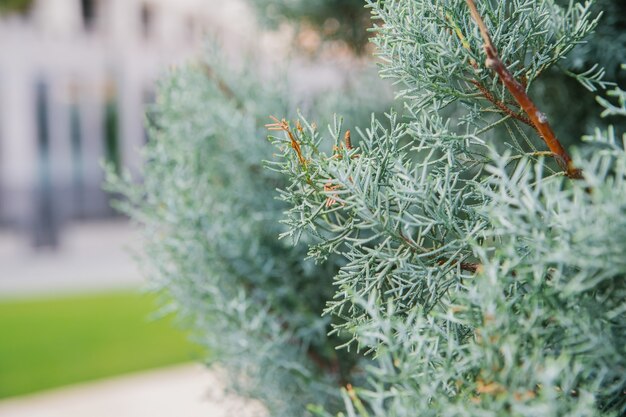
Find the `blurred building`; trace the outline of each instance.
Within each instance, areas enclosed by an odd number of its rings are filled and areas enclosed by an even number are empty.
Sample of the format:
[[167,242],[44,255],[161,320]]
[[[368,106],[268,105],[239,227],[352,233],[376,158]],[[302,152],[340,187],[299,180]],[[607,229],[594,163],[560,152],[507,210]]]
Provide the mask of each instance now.
[[36,246],[56,245],[60,225],[72,219],[101,218],[112,214],[107,197],[102,190],[103,172],[99,162],[105,160],[136,172],[139,164],[138,150],[145,142],[143,118],[145,104],[152,100],[154,80],[166,66],[183,60],[195,52],[202,37],[201,31],[209,20],[210,10],[204,0],[34,0],[26,13],[0,16],[0,225],[29,232]]

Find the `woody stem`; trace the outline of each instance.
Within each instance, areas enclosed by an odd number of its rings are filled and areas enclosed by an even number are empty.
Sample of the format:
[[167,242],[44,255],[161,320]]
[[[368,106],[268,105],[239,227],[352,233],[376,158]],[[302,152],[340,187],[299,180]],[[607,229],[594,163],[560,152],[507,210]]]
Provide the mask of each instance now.
[[550,150],[554,155],[558,164],[569,178],[576,179],[583,179],[582,171],[574,166],[572,159],[565,149],[559,141],[547,120],[546,116],[540,111],[527,94],[524,87],[512,74],[500,59],[497,51],[492,41],[486,26],[476,7],[474,0],[466,0],[472,16],[479,28],[484,44],[484,49],[487,56],[485,65],[496,72],[508,90],[526,114],[528,118]]

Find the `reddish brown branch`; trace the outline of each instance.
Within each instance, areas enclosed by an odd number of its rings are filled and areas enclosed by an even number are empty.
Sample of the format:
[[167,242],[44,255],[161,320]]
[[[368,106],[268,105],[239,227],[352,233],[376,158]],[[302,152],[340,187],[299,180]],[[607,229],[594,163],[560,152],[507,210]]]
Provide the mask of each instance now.
[[561,144],[556,137],[554,132],[548,122],[546,117],[536,106],[527,94],[524,87],[520,82],[516,80],[512,74],[499,58],[498,53],[492,41],[486,26],[476,7],[474,0],[466,0],[471,13],[474,20],[478,25],[484,44],[484,49],[487,56],[485,65],[496,72],[509,91],[526,114],[548,147],[555,156],[557,162],[569,178],[576,179],[583,179],[582,171],[574,166],[570,156]]
[[512,110],[503,102],[495,98],[492,93],[477,80],[470,80],[469,82],[478,88],[483,96],[492,103],[499,109],[511,117],[532,127],[535,129],[537,129],[529,118],[523,115],[517,113]]

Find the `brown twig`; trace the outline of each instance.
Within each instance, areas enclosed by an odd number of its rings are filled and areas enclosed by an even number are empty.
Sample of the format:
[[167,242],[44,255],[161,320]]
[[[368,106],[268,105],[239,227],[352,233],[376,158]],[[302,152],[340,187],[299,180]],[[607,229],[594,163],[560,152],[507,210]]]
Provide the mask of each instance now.
[[290,127],[288,122],[284,119],[279,121],[275,116],[269,116],[275,123],[267,124],[265,126],[268,130],[273,131],[282,131],[286,132],[290,140],[292,147],[296,153],[299,161],[302,165],[306,165],[306,160],[303,155],[301,149],[299,142],[296,139]]
[[485,63],[486,67],[495,71],[507,88],[524,111],[548,147],[553,153],[559,166],[563,169],[568,177],[574,179],[583,179],[582,171],[574,166],[570,156],[558,140],[548,122],[546,117],[536,106],[527,94],[524,87],[520,82],[516,80],[512,74],[500,59],[497,50],[492,41],[487,28],[483,20],[476,7],[474,0],[466,0],[472,16],[479,28],[484,44],[484,48],[487,58]]
[[[477,80],[473,79],[468,81],[475,86],[480,91],[484,98],[485,98],[503,112],[507,114],[511,117],[536,129],[529,118],[518,113],[517,113],[508,107],[507,103],[499,100],[485,87]],[[465,49],[471,52],[471,48],[469,43],[463,34],[460,28],[448,13],[445,16],[447,21],[455,30],[450,29],[450,33],[455,32],[462,45]],[[477,62],[472,58],[470,58],[469,63],[476,72],[479,68]],[[526,88],[526,82],[525,77],[522,80],[522,85]],[[510,104],[517,105],[517,103],[508,103]]]
[[469,80],[469,82],[475,86],[487,100],[494,104],[496,107],[511,117],[530,126],[536,130],[536,127],[529,118],[523,115],[519,114],[515,112],[511,109],[503,102],[495,98],[492,93],[477,80]]
[[347,150],[349,150],[353,149],[351,142],[351,135],[350,130],[348,130],[345,132],[344,139],[345,145]]

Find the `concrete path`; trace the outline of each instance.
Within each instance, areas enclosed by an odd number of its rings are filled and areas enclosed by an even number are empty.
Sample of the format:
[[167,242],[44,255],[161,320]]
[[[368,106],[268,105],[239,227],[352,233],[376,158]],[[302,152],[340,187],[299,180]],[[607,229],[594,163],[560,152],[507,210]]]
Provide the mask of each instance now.
[[243,400],[235,396],[225,394],[224,389],[216,372],[211,372],[199,365],[185,365],[88,383],[38,394],[0,401],[0,417],[236,417],[263,417],[267,414],[258,403]]

